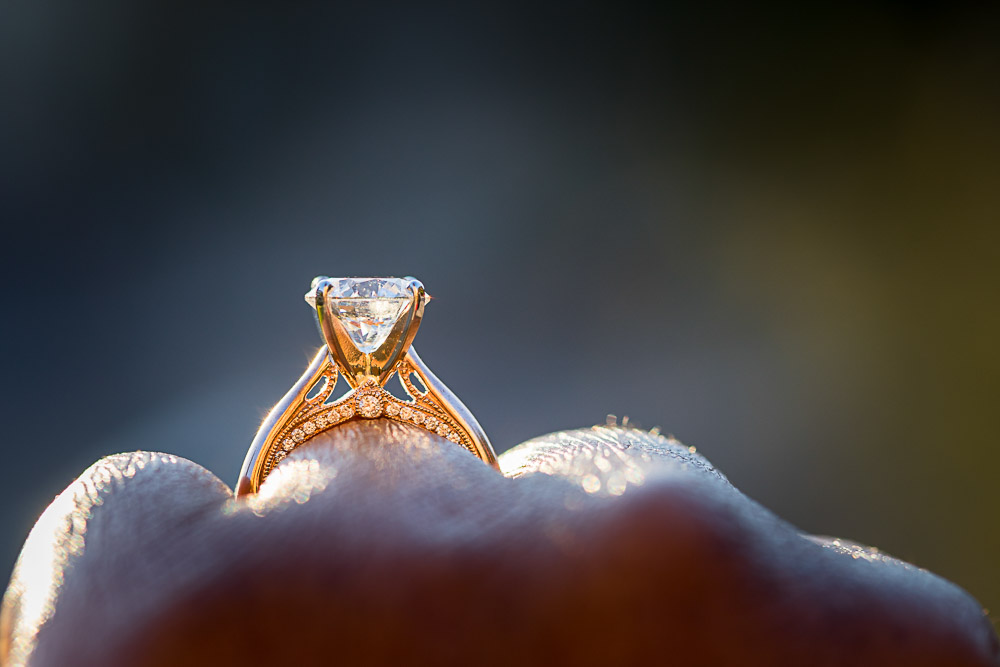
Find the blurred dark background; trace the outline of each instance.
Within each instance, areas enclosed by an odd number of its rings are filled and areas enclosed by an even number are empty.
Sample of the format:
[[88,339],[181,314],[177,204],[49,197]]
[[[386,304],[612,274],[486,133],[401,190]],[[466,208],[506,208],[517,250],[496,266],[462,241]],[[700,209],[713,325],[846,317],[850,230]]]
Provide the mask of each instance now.
[[417,342],[422,356],[476,413],[499,450],[548,431],[602,422],[608,412],[671,432],[709,457],[743,490],[805,530],[866,541],[956,581],[989,606],[1000,608],[997,409],[1000,382],[1000,12],[948,3],[662,4],[656,11],[616,4],[477,3],[388,9],[378,4],[201,4],[101,0],[82,3],[9,1],[0,5],[0,170],[4,471],[0,494],[0,564],[9,569],[33,520],[72,478],[101,455],[143,447],[197,460],[232,483],[262,415],[297,377],[320,340],[301,296],[313,275],[416,275],[435,297]]

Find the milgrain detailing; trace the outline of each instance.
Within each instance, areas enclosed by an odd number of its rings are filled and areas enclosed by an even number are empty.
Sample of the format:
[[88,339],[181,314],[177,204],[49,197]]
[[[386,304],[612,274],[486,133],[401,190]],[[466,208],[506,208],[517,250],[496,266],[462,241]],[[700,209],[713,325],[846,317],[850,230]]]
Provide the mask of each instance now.
[[[326,344],[317,352],[306,371],[265,418],[246,456],[236,490],[238,496],[257,492],[265,478],[290,452],[323,431],[353,419],[388,419],[417,426],[467,449],[485,463],[497,468],[496,456],[483,429],[462,402],[426,366],[411,345],[429,298],[420,282],[412,278],[329,278],[321,276],[314,280],[304,299],[314,308],[319,328]],[[410,400],[399,399],[384,389],[385,383],[396,374]],[[339,399],[331,399],[339,379],[343,379],[351,389]]]
[[398,422],[415,425],[463,446],[475,455],[476,451],[469,437],[463,434],[462,427],[427,396],[428,392],[417,390],[410,377],[414,369],[405,361],[399,361],[394,370],[412,401],[398,399],[372,379],[333,403],[329,400],[338,379],[337,369],[330,364],[314,388],[322,383],[320,391],[310,398],[305,398],[301,409],[293,414],[270,442],[261,476],[261,483],[276,465],[292,451],[323,431],[353,419],[387,418]]

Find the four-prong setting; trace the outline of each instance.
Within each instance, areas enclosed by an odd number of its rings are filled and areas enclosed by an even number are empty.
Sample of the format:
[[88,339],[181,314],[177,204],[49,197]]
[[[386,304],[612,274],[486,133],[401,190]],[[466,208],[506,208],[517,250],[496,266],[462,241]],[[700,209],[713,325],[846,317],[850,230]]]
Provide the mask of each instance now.
[[[469,410],[426,366],[411,345],[430,297],[416,278],[333,278],[322,276],[315,278],[304,299],[313,307],[325,343],[299,380],[269,414],[261,426],[246,457],[236,491],[237,496],[256,492],[269,473],[293,450],[325,430],[353,419],[387,419],[422,428],[465,448],[490,466],[497,467],[496,456],[485,433]],[[383,387],[395,372],[409,400],[398,398]],[[347,394],[334,400],[333,391],[341,374],[351,388]],[[422,388],[413,381],[414,374]]]
[[306,293],[305,299],[315,310],[320,330],[332,355],[345,379],[352,387],[359,387],[366,379],[373,378],[384,386],[395,365],[410,346],[422,319],[424,306],[430,297],[416,278],[332,278],[320,276],[313,280],[310,291]]

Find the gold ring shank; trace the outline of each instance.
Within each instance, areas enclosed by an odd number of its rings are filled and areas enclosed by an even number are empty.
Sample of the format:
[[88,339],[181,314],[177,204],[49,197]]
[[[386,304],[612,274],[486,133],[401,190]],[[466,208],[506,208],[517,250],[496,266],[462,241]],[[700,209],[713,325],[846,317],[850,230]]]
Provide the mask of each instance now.
[[[412,347],[388,372],[388,376],[395,372],[412,401],[401,400],[384,389],[378,381],[370,378],[336,401],[329,400],[338,379],[338,366],[333,362],[328,347],[324,345],[317,353],[301,377],[264,420],[246,456],[235,491],[237,496],[256,493],[270,472],[293,450],[318,434],[353,419],[385,418],[423,428],[465,448],[489,465],[497,468],[496,456],[484,431],[468,409],[426,366]],[[414,374],[427,390],[421,392],[411,380]]]
[[[324,344],[301,377],[265,418],[247,454],[236,489],[236,496],[257,492],[265,479],[288,453],[321,432],[353,419],[385,418],[421,427],[469,450],[487,464],[497,467],[495,454],[483,429],[464,405],[423,363],[411,344],[420,325],[429,296],[416,278],[330,278],[323,276],[315,278],[304,299],[313,306]],[[383,388],[393,374],[397,375],[410,400],[399,399]],[[351,390],[340,399],[332,399],[334,389],[341,375]],[[418,388],[413,381],[414,374],[424,388]]]

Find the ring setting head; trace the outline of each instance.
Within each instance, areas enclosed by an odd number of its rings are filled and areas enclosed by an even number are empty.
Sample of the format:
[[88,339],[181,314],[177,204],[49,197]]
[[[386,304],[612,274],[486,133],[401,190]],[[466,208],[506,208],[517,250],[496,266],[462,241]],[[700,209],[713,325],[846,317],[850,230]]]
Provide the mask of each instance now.
[[[326,293],[331,314],[339,319],[358,350],[370,355],[385,343],[393,327],[412,305],[413,301],[412,289],[415,282],[422,290],[422,285],[413,278],[338,278],[316,277],[310,290],[305,295],[305,299],[314,309],[322,296],[316,285],[330,285]],[[424,292],[423,300],[430,297]]]
[[305,294],[305,300],[315,309],[320,329],[341,372],[352,388],[372,379],[383,385],[390,374],[395,363],[404,356],[419,326],[425,304],[430,298],[419,281],[411,277],[401,278],[332,278],[320,276],[313,280],[310,291]]

